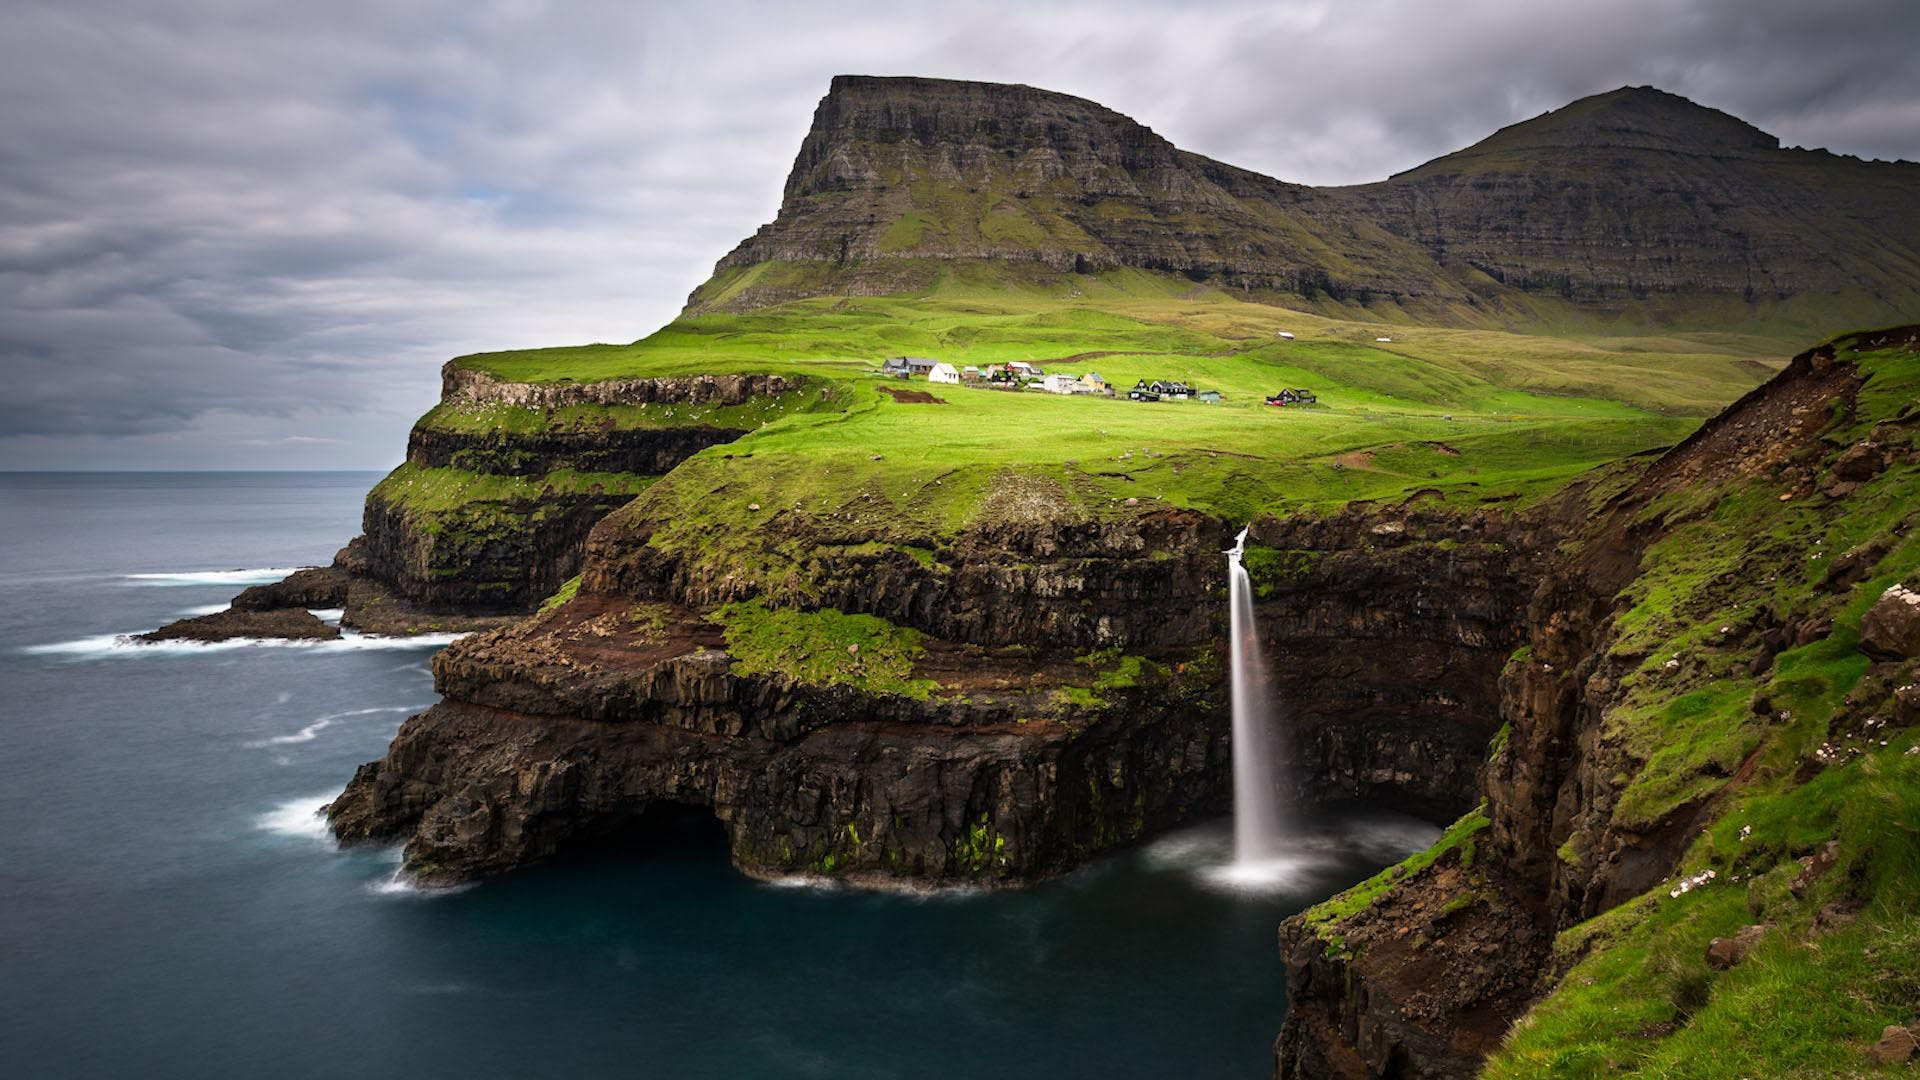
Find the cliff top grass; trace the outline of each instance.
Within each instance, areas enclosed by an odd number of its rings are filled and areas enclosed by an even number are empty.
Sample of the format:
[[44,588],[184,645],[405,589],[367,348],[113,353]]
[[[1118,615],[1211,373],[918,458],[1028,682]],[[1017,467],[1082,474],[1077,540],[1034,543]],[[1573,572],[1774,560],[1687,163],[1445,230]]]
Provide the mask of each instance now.
[[[1615,401],[1677,415],[1707,416],[1768,375],[1799,342],[1722,333],[1607,336],[1547,336],[1338,318],[1241,300],[1221,289],[1130,269],[1027,283],[973,277],[982,270],[945,268],[937,285],[923,293],[872,297],[816,297],[745,313],[713,312],[684,316],[641,341],[469,355],[455,363],[512,380],[537,382],[745,372],[851,377],[892,355],[922,355],[972,365],[1018,360],[1043,363],[1102,352],[1161,357],[1164,377],[1216,377],[1241,365],[1166,370],[1167,359],[1243,357],[1410,402],[1463,409],[1486,405],[1490,391]],[[1090,357],[1075,366],[1111,366],[1107,357]],[[1276,339],[1282,330],[1296,335],[1290,343]]]

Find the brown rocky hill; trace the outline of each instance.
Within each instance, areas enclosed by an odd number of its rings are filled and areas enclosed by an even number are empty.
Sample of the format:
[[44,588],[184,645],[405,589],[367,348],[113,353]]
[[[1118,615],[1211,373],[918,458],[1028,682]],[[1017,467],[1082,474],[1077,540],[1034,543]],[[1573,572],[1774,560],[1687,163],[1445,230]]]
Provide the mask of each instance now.
[[1588,98],[1498,132],[1476,145],[1378,183],[1329,189],[1290,184],[1183,151],[1137,122],[1086,100],[1029,87],[928,79],[839,76],[821,103],[786,184],[780,214],[718,263],[715,277],[692,296],[689,311],[753,308],[805,296],[915,292],[952,275],[1003,283],[1044,283],[1121,268],[1167,273],[1289,303],[1407,313],[1439,322],[1518,325],[1566,322],[1775,328],[1783,332],[1894,320],[1920,306],[1920,164],[1875,162],[1779,146],[1777,139],[1733,117],[1651,88],[1628,88]]

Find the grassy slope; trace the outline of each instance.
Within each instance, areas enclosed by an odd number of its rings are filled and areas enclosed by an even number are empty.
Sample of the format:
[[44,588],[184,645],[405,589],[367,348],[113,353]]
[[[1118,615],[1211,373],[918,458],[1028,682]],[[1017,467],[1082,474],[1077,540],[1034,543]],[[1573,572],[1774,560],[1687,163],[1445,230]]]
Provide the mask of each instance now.
[[[1683,859],[1678,878],[1714,870],[1714,879],[1675,898],[1666,887],[1562,934],[1561,950],[1579,963],[1518,1027],[1489,1075],[1854,1075],[1869,1071],[1862,1052],[1887,1024],[1913,1022],[1920,1006],[1920,731],[1889,726],[1879,679],[1868,682],[1869,659],[1858,650],[1860,618],[1888,585],[1920,572],[1920,540],[1906,530],[1920,501],[1920,467],[1896,464],[1866,489],[1827,507],[1777,499],[1777,486],[1760,481],[1721,493],[1717,505],[1660,545],[1633,591],[1621,649],[1654,648],[1621,706],[1606,717],[1603,737],[1629,746],[1644,764],[1628,782],[1613,815],[1626,826],[1656,820],[1669,809],[1725,791],[1711,824]],[[1719,633],[1762,606],[1784,612],[1831,612],[1832,634],[1781,655],[1771,672],[1755,677]],[[1920,364],[1910,352],[1863,355],[1870,378],[1856,419],[1828,435],[1843,446],[1920,394]],[[1729,971],[1713,972],[1703,961],[1707,941],[1760,921],[1775,925],[1752,958]],[[1891,546],[1866,580],[1838,596],[1826,596],[1825,575],[1834,558],[1871,540]],[[1802,863],[1830,839],[1838,842],[1839,862],[1797,897],[1788,889]],[[1815,923],[1823,906],[1858,910],[1851,923]],[[1724,778],[1752,753],[1758,768],[1743,784]],[[1758,695],[1775,711],[1762,717],[1750,705]]]
[[[1920,540],[1905,530],[1920,499],[1920,467],[1899,464],[1844,501],[1780,500],[1780,483],[1765,478],[1672,494],[1645,512],[1681,524],[1648,555],[1646,572],[1627,590],[1614,651],[1645,658],[1601,724],[1600,741],[1624,749],[1636,766],[1620,776],[1613,823],[1630,830],[1647,828],[1676,811],[1718,797],[1712,823],[1686,854],[1676,879],[1714,870],[1713,880],[1673,897],[1670,884],[1561,934],[1558,949],[1571,971],[1516,1028],[1489,1068],[1490,1077],[1589,1076],[1853,1075],[1867,1070],[1862,1051],[1887,1023],[1910,1023],[1920,1005],[1920,731],[1888,728],[1885,684],[1863,684],[1870,660],[1858,650],[1860,617],[1890,583],[1920,575]],[[1883,352],[1858,358],[1871,374],[1856,415],[1827,434],[1832,445],[1847,446],[1920,394],[1920,364],[1910,352]],[[1835,620],[1829,636],[1783,653],[1767,673],[1752,675],[1753,636],[1742,631],[1764,609],[1793,618],[1826,612]],[[1378,898],[1399,875],[1389,872],[1309,910],[1306,922],[1338,949],[1341,918]],[[1776,924],[1753,958],[1729,971],[1713,972],[1703,960],[1707,942],[1759,921]],[[1859,585],[1835,594],[1825,575],[1836,557],[1868,543],[1884,543],[1887,552]],[[1836,839],[1840,862],[1797,898],[1788,888],[1808,855]],[[1409,875],[1471,830],[1472,814],[1435,847],[1408,860]],[[1858,914],[1849,925],[1817,927],[1817,913],[1833,903]],[[1568,862],[1585,857],[1578,833],[1559,853]],[[1754,772],[1737,784],[1729,780],[1752,755]],[[1912,682],[1913,663],[1883,680]]]
[[[461,362],[509,379],[533,381],[734,372],[796,373],[833,389],[795,409],[748,407],[755,433],[685,462],[630,509],[663,523],[651,541],[757,582],[781,600],[805,602],[803,540],[781,547],[757,526],[779,513],[852,523],[892,543],[930,548],[1028,494],[1056,517],[1111,517],[1164,505],[1195,508],[1234,519],[1432,488],[1460,503],[1533,496],[1598,463],[1672,442],[1770,372],[1781,345],[1731,336],[1561,340],[1497,332],[1349,322],[1257,304],[1153,274],[1118,272],[1065,285],[1025,287],[953,276],[928,295],[806,300],[746,314],[714,313],[682,319],[638,343],[476,355]],[[1077,373],[1097,371],[1120,388],[1142,378],[1179,378],[1226,394],[1223,404],[1133,402],[891,382],[872,375],[879,359],[903,353],[977,364],[1023,358]],[[1271,409],[1261,399],[1285,385],[1313,388],[1322,407]],[[897,403],[884,388],[932,389],[940,404]],[[518,424],[593,423],[589,416],[553,419],[511,417]],[[437,411],[433,422],[484,422]]]

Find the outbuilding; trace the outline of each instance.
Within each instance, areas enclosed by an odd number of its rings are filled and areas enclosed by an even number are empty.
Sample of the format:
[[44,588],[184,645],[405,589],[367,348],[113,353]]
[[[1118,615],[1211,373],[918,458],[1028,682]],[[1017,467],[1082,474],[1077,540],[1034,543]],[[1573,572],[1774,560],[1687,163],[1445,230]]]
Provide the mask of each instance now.
[[1195,399],[1201,403],[1216,404],[1222,402],[1222,396],[1220,392],[1216,390],[1202,390],[1195,395]]
[[933,363],[928,373],[928,381],[936,383],[958,384],[961,380],[960,372],[950,364],[943,362]]

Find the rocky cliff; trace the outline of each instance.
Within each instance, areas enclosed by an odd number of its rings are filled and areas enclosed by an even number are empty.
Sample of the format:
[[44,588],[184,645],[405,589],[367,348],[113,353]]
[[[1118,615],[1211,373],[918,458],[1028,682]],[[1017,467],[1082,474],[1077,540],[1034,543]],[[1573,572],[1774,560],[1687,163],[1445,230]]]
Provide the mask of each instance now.
[[[533,621],[450,646],[434,668],[446,703],[408,722],[385,760],[367,765],[333,808],[336,829],[347,839],[407,839],[408,865],[433,881],[463,880],[535,861],[662,802],[706,807],[727,827],[736,863],[753,873],[816,873],[898,881],[1019,880],[1064,870],[1103,850],[1225,806],[1227,775],[1221,665],[1227,523],[1195,512],[1145,507],[1112,520],[1085,520],[1057,502],[1024,500],[1021,518],[993,512],[922,549],[899,543],[898,522],[783,513],[763,524],[755,544],[807,553],[770,580],[745,573],[742,561],[702,559],[708,545],[663,543],[662,527],[679,520],[671,493],[645,495],[595,528],[577,596]],[[1316,797],[1383,799],[1426,810],[1458,810],[1496,721],[1490,681],[1520,632],[1512,605],[1547,530],[1498,507],[1469,512],[1413,502],[1261,524],[1259,554],[1262,614],[1306,761],[1299,779]],[[1338,656],[1336,678],[1315,671]]]
[[1325,189],[1288,184],[1178,149],[1150,129],[1089,101],[1029,87],[924,79],[840,76],[834,80],[789,175],[780,214],[718,263],[714,278],[691,297],[689,311],[762,306],[812,295],[868,295],[926,290],[950,272],[1037,284],[1122,268],[1177,275],[1283,301],[1413,311],[1429,321],[1480,323],[1585,317],[1657,323],[1683,313],[1702,325],[1816,324],[1827,331],[1894,318],[1920,298],[1920,214],[1909,195],[1920,181],[1920,164],[1871,162],[1779,147],[1777,140],[1730,116],[1650,88],[1628,88],[1582,100],[1497,133],[1480,144],[1377,184]]
[[[1280,1077],[1474,1075],[1490,1053],[1501,1075],[1531,1075],[1565,1046],[1509,1025],[1546,993],[1536,1012],[1637,1017],[1593,1051],[1601,1060],[1654,1061],[1693,1031],[1738,1021],[1732,997],[1716,1014],[1711,991],[1744,952],[1708,949],[1708,937],[1763,923],[1752,941],[1779,926],[1776,972],[1814,964],[1857,920],[1910,902],[1913,882],[1883,868],[1902,857],[1872,813],[1841,820],[1831,805],[1851,785],[1907,768],[1915,711],[1900,704],[1920,647],[1879,645],[1881,610],[1919,558],[1908,532],[1920,463],[1913,392],[1920,386],[1920,328],[1865,335],[1811,352],[1617,490],[1571,490],[1557,499],[1562,520],[1585,520],[1541,566],[1521,623],[1523,643],[1498,677],[1502,729],[1480,777],[1483,802],[1432,851],[1286,924],[1290,1009],[1278,1049]],[[1612,960],[1628,941],[1666,959],[1662,968]],[[1853,877],[1814,887],[1815,871],[1845,860]],[[1863,1031],[1885,1009],[1897,992],[1868,996]],[[1754,808],[1769,801],[1792,809],[1793,830]],[[1745,877],[1754,889],[1714,893],[1707,882]],[[1815,1055],[1842,1051],[1814,1040],[1791,1051]],[[1584,1039],[1623,1021],[1591,1019]],[[1666,904],[1695,916],[1655,915]]]

